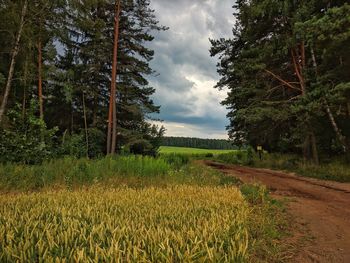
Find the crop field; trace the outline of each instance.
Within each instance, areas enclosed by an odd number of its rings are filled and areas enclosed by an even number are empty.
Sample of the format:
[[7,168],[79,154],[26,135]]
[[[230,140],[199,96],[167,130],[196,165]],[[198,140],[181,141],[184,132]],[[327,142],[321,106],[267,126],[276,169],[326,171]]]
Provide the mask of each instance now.
[[160,149],[160,153],[167,154],[171,153],[182,154],[205,154],[209,153],[216,154],[221,154],[233,152],[235,152],[238,150],[224,150],[206,149],[193,148],[179,147],[161,146]]
[[235,177],[229,177],[198,162],[194,162],[185,154],[165,154],[157,158],[134,156],[124,156],[94,160],[67,158],[49,161],[34,166],[15,164],[0,164],[0,262],[249,262],[256,259],[269,262],[279,256],[276,239],[280,236],[277,230],[281,225],[278,214],[279,208],[268,198],[266,189],[259,186],[240,185]]
[[176,186],[169,188],[148,188],[137,190],[128,188],[106,189],[97,187],[73,192],[63,191],[0,196],[0,262],[188,262],[192,261],[207,262],[245,262],[248,257],[249,236],[246,223],[249,212],[247,205],[238,189],[233,187]]

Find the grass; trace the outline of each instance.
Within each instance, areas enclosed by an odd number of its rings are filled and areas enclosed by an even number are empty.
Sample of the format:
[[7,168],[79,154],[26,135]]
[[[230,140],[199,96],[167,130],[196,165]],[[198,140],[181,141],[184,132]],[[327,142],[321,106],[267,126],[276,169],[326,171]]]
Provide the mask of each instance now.
[[341,182],[350,182],[350,164],[348,164],[344,161],[335,159],[321,164],[317,166],[305,161],[301,158],[295,155],[279,154],[271,154],[265,153],[261,161],[256,154],[251,152],[234,152],[230,153],[220,154],[215,156],[215,160],[221,162],[231,164],[244,165],[262,168],[266,168],[279,170],[283,170],[295,173],[302,176],[315,178],[325,180],[329,180]]
[[161,146],[160,149],[160,153],[163,154],[175,153],[180,154],[185,154],[194,155],[198,154],[202,155],[211,154],[215,155],[220,154],[232,152],[234,152],[237,150],[225,150],[205,149],[193,148],[179,147]]
[[270,220],[276,216],[276,211],[267,200],[265,191],[258,187],[246,186],[244,196],[237,187],[229,186],[224,187],[179,185],[165,188],[150,187],[139,189],[134,189],[126,187],[108,188],[97,186],[74,191],[65,190],[6,195],[0,195],[0,262],[247,262],[251,261],[270,262],[277,260],[279,255],[275,240],[280,238],[278,226],[279,220]]
[[124,188],[109,190],[98,188],[83,191],[71,192],[65,191],[13,196],[0,198],[0,261],[44,262],[53,262],[57,260],[71,262],[87,262],[91,260],[98,262],[189,262],[197,261],[205,262],[247,262],[249,241],[246,221],[249,211],[238,189],[234,188],[221,188],[181,186],[168,189],[160,189],[150,188],[139,190]]
[[256,159],[255,166],[265,168],[269,168],[290,171],[303,176],[315,178],[325,180],[329,180],[341,182],[350,182],[350,164],[346,164],[346,162],[341,160],[332,160],[328,162],[322,163],[318,166],[308,162],[305,162],[304,160],[293,155],[268,154],[264,156],[262,161]]
[[48,162],[34,166],[28,166],[9,164],[0,166],[0,262],[205,262],[276,262],[282,257],[278,242],[282,234],[281,228],[284,224],[281,207],[270,198],[265,188],[255,185],[240,185],[237,180],[200,164],[200,162],[190,162],[188,155],[168,154],[156,159],[147,157],[131,156],[93,160],[67,158]]
[[229,180],[223,175],[213,170],[209,170],[198,164],[189,164],[189,159],[179,155],[167,155],[157,159],[149,157],[133,156],[124,156],[113,158],[106,158],[94,160],[67,158],[49,161],[42,164],[34,166],[10,164],[0,165],[0,192],[23,191],[35,191],[54,188],[57,189],[77,189],[83,186],[87,186],[99,184],[111,187],[115,187],[126,186],[136,188],[140,188],[152,186],[163,187],[182,184],[203,186],[208,185],[224,185],[237,183],[233,178]]

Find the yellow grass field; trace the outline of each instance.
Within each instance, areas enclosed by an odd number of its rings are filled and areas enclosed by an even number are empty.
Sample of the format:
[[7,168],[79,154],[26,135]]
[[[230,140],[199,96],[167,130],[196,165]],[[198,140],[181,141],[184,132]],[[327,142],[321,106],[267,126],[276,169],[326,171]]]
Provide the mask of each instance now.
[[176,186],[165,188],[146,188],[137,190],[125,187],[111,188],[94,187],[75,191],[52,191],[37,193],[0,195],[0,262],[192,262],[246,262],[248,257],[249,238],[246,223],[249,212],[248,206],[237,188],[229,187]]

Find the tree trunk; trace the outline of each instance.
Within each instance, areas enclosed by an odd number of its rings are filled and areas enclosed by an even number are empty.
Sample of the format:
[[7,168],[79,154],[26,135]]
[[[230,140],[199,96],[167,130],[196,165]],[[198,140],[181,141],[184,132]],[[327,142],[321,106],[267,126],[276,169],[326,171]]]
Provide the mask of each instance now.
[[28,74],[28,58],[27,56],[25,60],[24,71],[24,79],[23,86],[24,84],[23,91],[22,108],[22,116],[24,120],[26,113],[26,102],[27,90]]
[[11,57],[11,59],[9,71],[5,88],[5,91],[3,99],[0,108],[0,123],[1,125],[6,108],[10,91],[11,89],[11,85],[13,77],[16,59],[17,56],[19,51],[20,46],[20,42],[22,35],[23,29],[25,22],[25,17],[27,12],[28,2],[29,1],[25,0],[23,6],[21,15],[21,19],[17,36],[15,42]]
[[85,131],[86,143],[86,157],[89,158],[89,143],[88,132],[87,117],[86,112],[85,97],[85,93],[83,91],[83,106],[84,122]]
[[94,95],[94,99],[93,114],[92,127],[96,127],[97,125],[97,119],[98,103],[98,99],[97,95]]
[[343,136],[339,127],[337,124],[333,114],[331,111],[330,107],[329,107],[328,103],[325,103],[327,113],[333,128],[335,132],[340,143],[342,144],[343,150],[346,154],[349,151],[347,143],[346,137]]
[[[340,129],[339,128],[338,124],[337,124],[333,114],[327,102],[328,101],[325,101],[325,105],[327,113],[328,116],[334,131],[339,141],[342,145],[344,152],[347,153],[349,152],[349,148],[348,146],[346,137],[342,135],[342,133]],[[313,64],[315,71],[316,77],[318,77],[318,65],[313,47],[311,45],[311,52],[312,56]]]
[[41,38],[39,38],[38,45],[38,93],[39,103],[40,119],[43,120],[44,116],[43,108],[43,104],[42,87],[42,43]]
[[111,88],[110,94],[109,115],[108,120],[107,143],[107,154],[114,154],[116,149],[116,131],[117,127],[116,108],[116,82],[117,66],[118,48],[119,32],[119,28],[120,4],[120,0],[116,0],[115,5],[114,29],[114,34],[113,57],[112,65]]

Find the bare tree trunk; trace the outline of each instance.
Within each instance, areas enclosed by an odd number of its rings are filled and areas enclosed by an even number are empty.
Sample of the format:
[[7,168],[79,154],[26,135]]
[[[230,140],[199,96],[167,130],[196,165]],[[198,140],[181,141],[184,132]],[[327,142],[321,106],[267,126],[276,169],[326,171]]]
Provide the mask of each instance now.
[[[299,80],[301,88],[302,95],[305,95],[306,93],[305,81],[304,77],[302,73],[303,69],[301,64],[300,66],[300,64],[297,52],[295,49],[291,49],[293,63],[295,70],[295,72]],[[305,54],[302,55],[305,56]]]
[[333,113],[332,113],[330,108],[328,104],[329,103],[325,103],[327,113],[333,128],[337,136],[340,143],[342,144],[343,150],[346,154],[349,151],[346,139],[347,138],[343,136],[340,129],[339,128],[334,117]]
[[116,130],[117,126],[116,109],[116,84],[117,64],[118,50],[119,30],[119,26],[120,6],[120,0],[116,0],[115,5],[114,29],[114,34],[113,57],[112,65],[111,88],[110,96],[109,115],[108,121],[107,142],[107,154],[114,154],[116,149]]
[[24,68],[24,81],[23,86],[24,84],[23,91],[22,108],[22,116],[24,120],[26,113],[26,103],[27,89],[28,73],[28,57],[26,57]]
[[43,108],[43,104],[42,85],[42,43],[41,38],[39,38],[38,45],[38,93],[39,103],[40,119],[43,120],[44,116]]
[[7,105],[9,94],[11,89],[11,85],[13,77],[16,59],[17,56],[19,51],[20,46],[20,42],[25,22],[25,17],[27,12],[28,4],[28,0],[25,0],[22,10],[21,17],[21,19],[17,36],[15,42],[14,48],[11,57],[11,59],[9,71],[5,88],[5,91],[3,99],[0,108],[0,124],[1,124],[5,110]]
[[97,118],[98,104],[98,100],[97,95],[94,95],[94,99],[93,114],[92,127],[96,127],[97,125]]
[[83,91],[83,105],[84,121],[85,130],[86,142],[86,157],[89,158],[89,143],[88,132],[87,117],[86,112],[85,97],[85,93]]
[[[342,144],[343,150],[346,154],[347,152],[348,154],[349,150],[346,137],[342,135],[342,133],[340,129],[328,104],[326,100],[325,102],[325,105],[327,113],[328,116],[335,133],[339,141]],[[311,51],[314,69],[315,69],[316,77],[318,77],[318,65],[313,47],[311,45]]]

